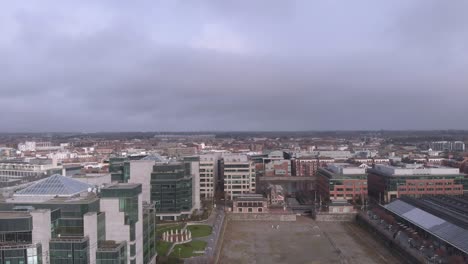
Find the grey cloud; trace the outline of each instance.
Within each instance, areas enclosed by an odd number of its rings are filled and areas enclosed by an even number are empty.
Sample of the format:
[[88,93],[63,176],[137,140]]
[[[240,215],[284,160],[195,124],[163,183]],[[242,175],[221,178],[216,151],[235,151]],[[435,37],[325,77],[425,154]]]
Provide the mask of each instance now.
[[[467,25],[460,11],[465,4],[454,1],[441,6],[435,1],[416,1],[399,1],[393,7],[384,2],[362,1],[341,7],[324,2],[295,1],[246,4],[241,2],[206,1],[201,4],[174,2],[146,2],[143,7],[129,6],[124,2],[81,2],[76,6],[56,5],[49,14],[46,7],[54,4],[48,1],[43,7],[7,9],[8,15],[17,26],[17,31],[9,41],[0,41],[0,71],[1,113],[2,131],[49,131],[250,130],[396,129],[468,128],[459,122],[468,108],[465,102],[468,95],[466,70],[467,57],[457,52],[466,53]],[[241,37],[246,50],[240,53],[224,51],[222,46],[214,49],[191,45],[207,24],[216,24],[231,37]],[[216,41],[226,35],[214,33],[206,44],[226,44],[226,40]],[[99,12],[104,12],[102,22],[99,18]]]

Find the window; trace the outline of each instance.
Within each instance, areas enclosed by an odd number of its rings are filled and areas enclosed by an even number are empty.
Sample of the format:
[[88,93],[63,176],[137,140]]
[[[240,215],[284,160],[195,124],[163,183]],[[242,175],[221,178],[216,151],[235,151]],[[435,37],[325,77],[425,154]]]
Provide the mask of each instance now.
[[263,210],[263,208],[258,208],[258,212],[262,212]]

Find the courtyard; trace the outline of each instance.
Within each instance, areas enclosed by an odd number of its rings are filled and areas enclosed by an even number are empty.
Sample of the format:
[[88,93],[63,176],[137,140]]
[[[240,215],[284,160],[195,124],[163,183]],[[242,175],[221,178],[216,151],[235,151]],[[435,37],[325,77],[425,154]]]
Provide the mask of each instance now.
[[232,263],[262,263],[281,264],[286,263],[290,264],[319,263],[357,263],[361,264],[370,263],[400,263],[400,260],[394,257],[387,248],[373,238],[366,232],[353,223],[317,222],[307,217],[298,217],[297,222],[237,221],[230,221],[225,231],[219,263],[227,264]]

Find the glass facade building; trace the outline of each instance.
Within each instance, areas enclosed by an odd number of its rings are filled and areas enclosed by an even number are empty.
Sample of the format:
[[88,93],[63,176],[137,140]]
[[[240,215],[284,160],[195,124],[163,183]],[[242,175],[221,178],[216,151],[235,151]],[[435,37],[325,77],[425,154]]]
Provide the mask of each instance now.
[[125,242],[119,243],[108,241],[108,242],[101,244],[96,253],[96,264],[127,264],[128,261],[127,256],[127,245]]
[[156,251],[156,215],[155,204],[144,204],[143,209],[143,231],[144,259],[144,263],[150,263],[151,259],[157,254]]
[[130,240],[128,245],[130,249],[130,253],[129,257],[132,258],[136,256],[136,251],[137,251],[135,242],[136,238],[136,224],[140,220],[138,215],[139,209],[139,196],[142,190],[141,184],[119,184],[105,188],[101,190],[101,196],[103,199],[108,198],[114,198],[118,199],[119,211],[124,213],[124,224],[129,226],[130,235],[129,233]]
[[87,237],[76,238],[70,237],[61,237],[52,239],[49,244],[50,256],[50,264],[86,264],[90,262],[89,249],[90,246]]
[[0,212],[0,263],[5,264],[42,264],[42,248],[40,243],[33,243],[32,238],[32,216],[26,212]]
[[179,162],[175,163],[163,164],[158,164],[153,167],[153,171],[151,174],[151,199],[156,205],[156,213],[177,214],[181,214],[181,218],[187,218],[192,210],[192,180],[190,163]]

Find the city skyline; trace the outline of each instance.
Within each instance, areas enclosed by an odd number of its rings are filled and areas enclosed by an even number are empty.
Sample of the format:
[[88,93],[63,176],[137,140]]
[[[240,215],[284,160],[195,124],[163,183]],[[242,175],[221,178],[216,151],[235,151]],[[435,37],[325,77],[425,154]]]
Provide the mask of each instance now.
[[399,130],[468,129],[463,122],[468,92],[465,71],[467,65],[468,19],[464,13],[468,6],[464,1],[355,1],[351,3],[294,1],[282,2],[261,1],[255,2],[233,2],[205,1],[194,3],[147,1],[136,5],[113,1],[82,1],[74,3],[47,1],[26,4],[17,2],[3,3],[0,12],[0,57],[0,79],[2,132],[85,131],[268,131]]

